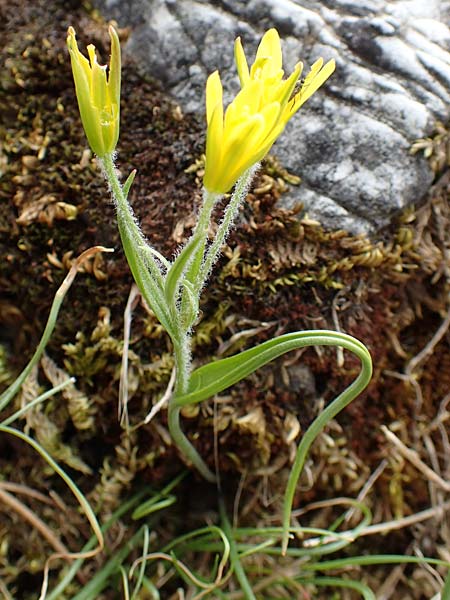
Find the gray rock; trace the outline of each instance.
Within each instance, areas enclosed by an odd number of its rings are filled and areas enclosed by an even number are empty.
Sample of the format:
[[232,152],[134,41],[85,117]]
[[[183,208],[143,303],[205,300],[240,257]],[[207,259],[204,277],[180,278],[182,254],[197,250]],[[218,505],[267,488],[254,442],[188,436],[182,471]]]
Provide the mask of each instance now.
[[337,70],[325,87],[315,94],[288,125],[284,134],[272,150],[289,170],[302,177],[302,186],[283,196],[282,202],[304,201],[309,216],[332,228],[343,228],[355,233],[373,233],[381,231],[401,209],[422,199],[431,185],[432,175],[426,160],[408,153],[413,140],[430,134],[436,120],[447,121],[450,115],[450,28],[450,0],[301,0],[301,4],[294,0],[128,0],[97,0],[96,4],[106,17],[116,19],[121,26],[132,25],[132,33],[125,49],[139,60],[147,72],[161,80],[186,112],[204,113],[204,86],[208,74],[219,68],[226,92],[224,101],[229,101],[239,88],[233,61],[233,41],[240,34],[250,63],[263,32],[273,26],[277,28],[283,41],[285,68],[288,73],[300,57],[306,68],[319,56],[336,59]]

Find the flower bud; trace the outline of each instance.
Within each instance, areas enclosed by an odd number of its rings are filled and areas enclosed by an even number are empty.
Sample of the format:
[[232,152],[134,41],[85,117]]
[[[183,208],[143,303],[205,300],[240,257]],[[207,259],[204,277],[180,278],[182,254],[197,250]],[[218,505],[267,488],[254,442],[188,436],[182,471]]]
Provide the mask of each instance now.
[[90,147],[97,156],[102,157],[107,154],[114,152],[119,136],[121,69],[121,60],[120,45],[117,33],[111,25],[109,31],[111,42],[111,57],[108,75],[107,67],[98,64],[95,49],[92,44],[87,47],[89,60],[79,51],[75,35],[75,31],[71,26],[68,31],[67,44],[69,50],[78,103],[82,122]]

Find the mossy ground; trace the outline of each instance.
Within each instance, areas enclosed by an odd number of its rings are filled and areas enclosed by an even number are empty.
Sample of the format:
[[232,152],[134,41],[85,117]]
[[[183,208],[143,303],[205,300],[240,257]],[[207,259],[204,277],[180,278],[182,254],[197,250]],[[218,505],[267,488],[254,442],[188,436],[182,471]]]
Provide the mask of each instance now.
[[[0,75],[0,343],[0,382],[14,376],[31,356],[42,331],[56,289],[66,273],[72,257],[96,243],[116,250],[93,261],[70,289],[44,363],[14,407],[55,381],[60,369],[76,377],[76,392],[55,398],[29,414],[22,424],[68,468],[103,519],[125,499],[148,482],[157,488],[184,468],[167,435],[164,410],[148,425],[127,436],[117,421],[118,390],[123,342],[123,315],[132,283],[121,249],[110,199],[85,142],[78,115],[65,43],[65,33],[70,23],[77,29],[81,43],[94,42],[105,60],[109,51],[106,29],[87,5],[56,0],[28,3],[0,0],[3,69]],[[449,476],[447,403],[450,380],[450,341],[446,330],[438,340],[432,338],[448,317],[450,211],[447,160],[435,161],[436,184],[423,207],[400,216],[391,229],[375,240],[325,230],[296,211],[281,210],[276,204],[290,178],[274,160],[266,162],[203,298],[202,318],[194,333],[194,353],[200,363],[211,356],[231,354],[273,334],[302,329],[339,328],[361,339],[371,350],[375,367],[374,378],[367,391],[346,410],[314,446],[298,501],[302,504],[348,494],[355,497],[380,463],[384,468],[365,498],[379,522],[410,515],[449,498],[387,440],[379,426],[386,424],[442,477]],[[218,439],[220,472],[226,473],[230,506],[242,480],[239,521],[254,526],[277,519],[297,433],[305,429],[319,409],[356,377],[357,363],[333,349],[309,350],[281,359],[230,390],[227,395],[186,415],[183,423],[204,458],[214,467],[214,439]],[[125,177],[134,166],[139,170],[130,198],[146,235],[160,252],[170,257],[189,234],[200,198],[199,179],[204,136],[202,123],[181,113],[156,84],[143,78],[133,63],[125,63],[119,165]],[[26,503],[72,551],[80,548],[91,533],[64,485],[27,446],[3,435],[0,439],[1,484],[17,483],[53,498],[49,505],[27,496]],[[152,316],[139,304],[133,315],[130,355],[130,422],[140,422],[164,390],[173,367],[168,340]],[[16,598],[34,598],[51,545],[8,505],[0,508],[0,577]],[[161,541],[215,518],[216,496],[193,473],[177,489],[178,504],[154,526]],[[449,528],[441,517],[384,537],[370,536],[357,542],[357,551],[368,554],[384,551],[444,556]],[[400,577],[395,598],[430,598],[433,589],[423,568],[407,568]],[[370,579],[376,590],[388,575],[386,568],[376,567],[350,576]],[[437,155],[449,141],[442,127],[436,139],[423,143]],[[316,526],[327,526],[327,511],[316,516]],[[72,591],[90,577],[86,569]],[[127,522],[127,535],[132,535],[134,525]],[[116,597],[111,590],[103,598]]]

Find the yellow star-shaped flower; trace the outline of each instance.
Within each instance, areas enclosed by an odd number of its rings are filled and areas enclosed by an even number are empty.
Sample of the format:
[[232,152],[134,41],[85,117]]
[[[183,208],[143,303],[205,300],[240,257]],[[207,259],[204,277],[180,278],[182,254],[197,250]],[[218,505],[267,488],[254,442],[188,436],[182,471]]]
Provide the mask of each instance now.
[[303,66],[299,61],[295,67],[293,72],[287,79],[283,79],[281,42],[278,33],[275,29],[270,29],[263,37],[257,51],[255,61],[249,70],[240,39],[235,41],[235,61],[241,85],[241,90],[228,107],[224,115],[221,80],[217,71],[209,76],[206,88],[206,111],[207,121],[206,162],[204,178],[204,186],[208,191],[216,193],[226,193],[245,171],[264,157],[283,130],[288,121],[315,91],[325,82],[335,69],[335,63],[333,59],[324,65],[321,58],[315,62],[306,78],[299,82]]

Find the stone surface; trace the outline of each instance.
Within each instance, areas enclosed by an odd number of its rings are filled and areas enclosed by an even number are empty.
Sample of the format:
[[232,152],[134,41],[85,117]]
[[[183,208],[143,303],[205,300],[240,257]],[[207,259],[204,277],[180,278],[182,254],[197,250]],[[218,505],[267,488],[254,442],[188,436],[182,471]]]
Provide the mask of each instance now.
[[337,70],[325,87],[315,95],[289,124],[284,134],[272,151],[288,169],[302,177],[303,185],[284,196],[282,202],[304,202],[309,215],[329,227],[372,233],[382,230],[399,210],[412,203],[418,204],[430,186],[432,174],[425,160],[408,152],[415,139],[431,134],[435,120],[447,121],[450,114],[450,2],[446,0],[301,0],[224,0],[220,2],[183,0],[97,0],[97,5],[107,18],[115,18],[121,26],[132,26],[132,32],[125,49],[139,60],[146,71],[159,79],[185,110],[203,113],[205,83],[208,73],[219,68],[226,91],[225,100],[229,100],[239,87],[233,63],[233,41],[238,35],[242,36],[247,56],[252,60],[260,37],[266,29],[275,26],[282,37],[286,71],[290,70],[300,57],[307,68],[319,56],[336,59]]

